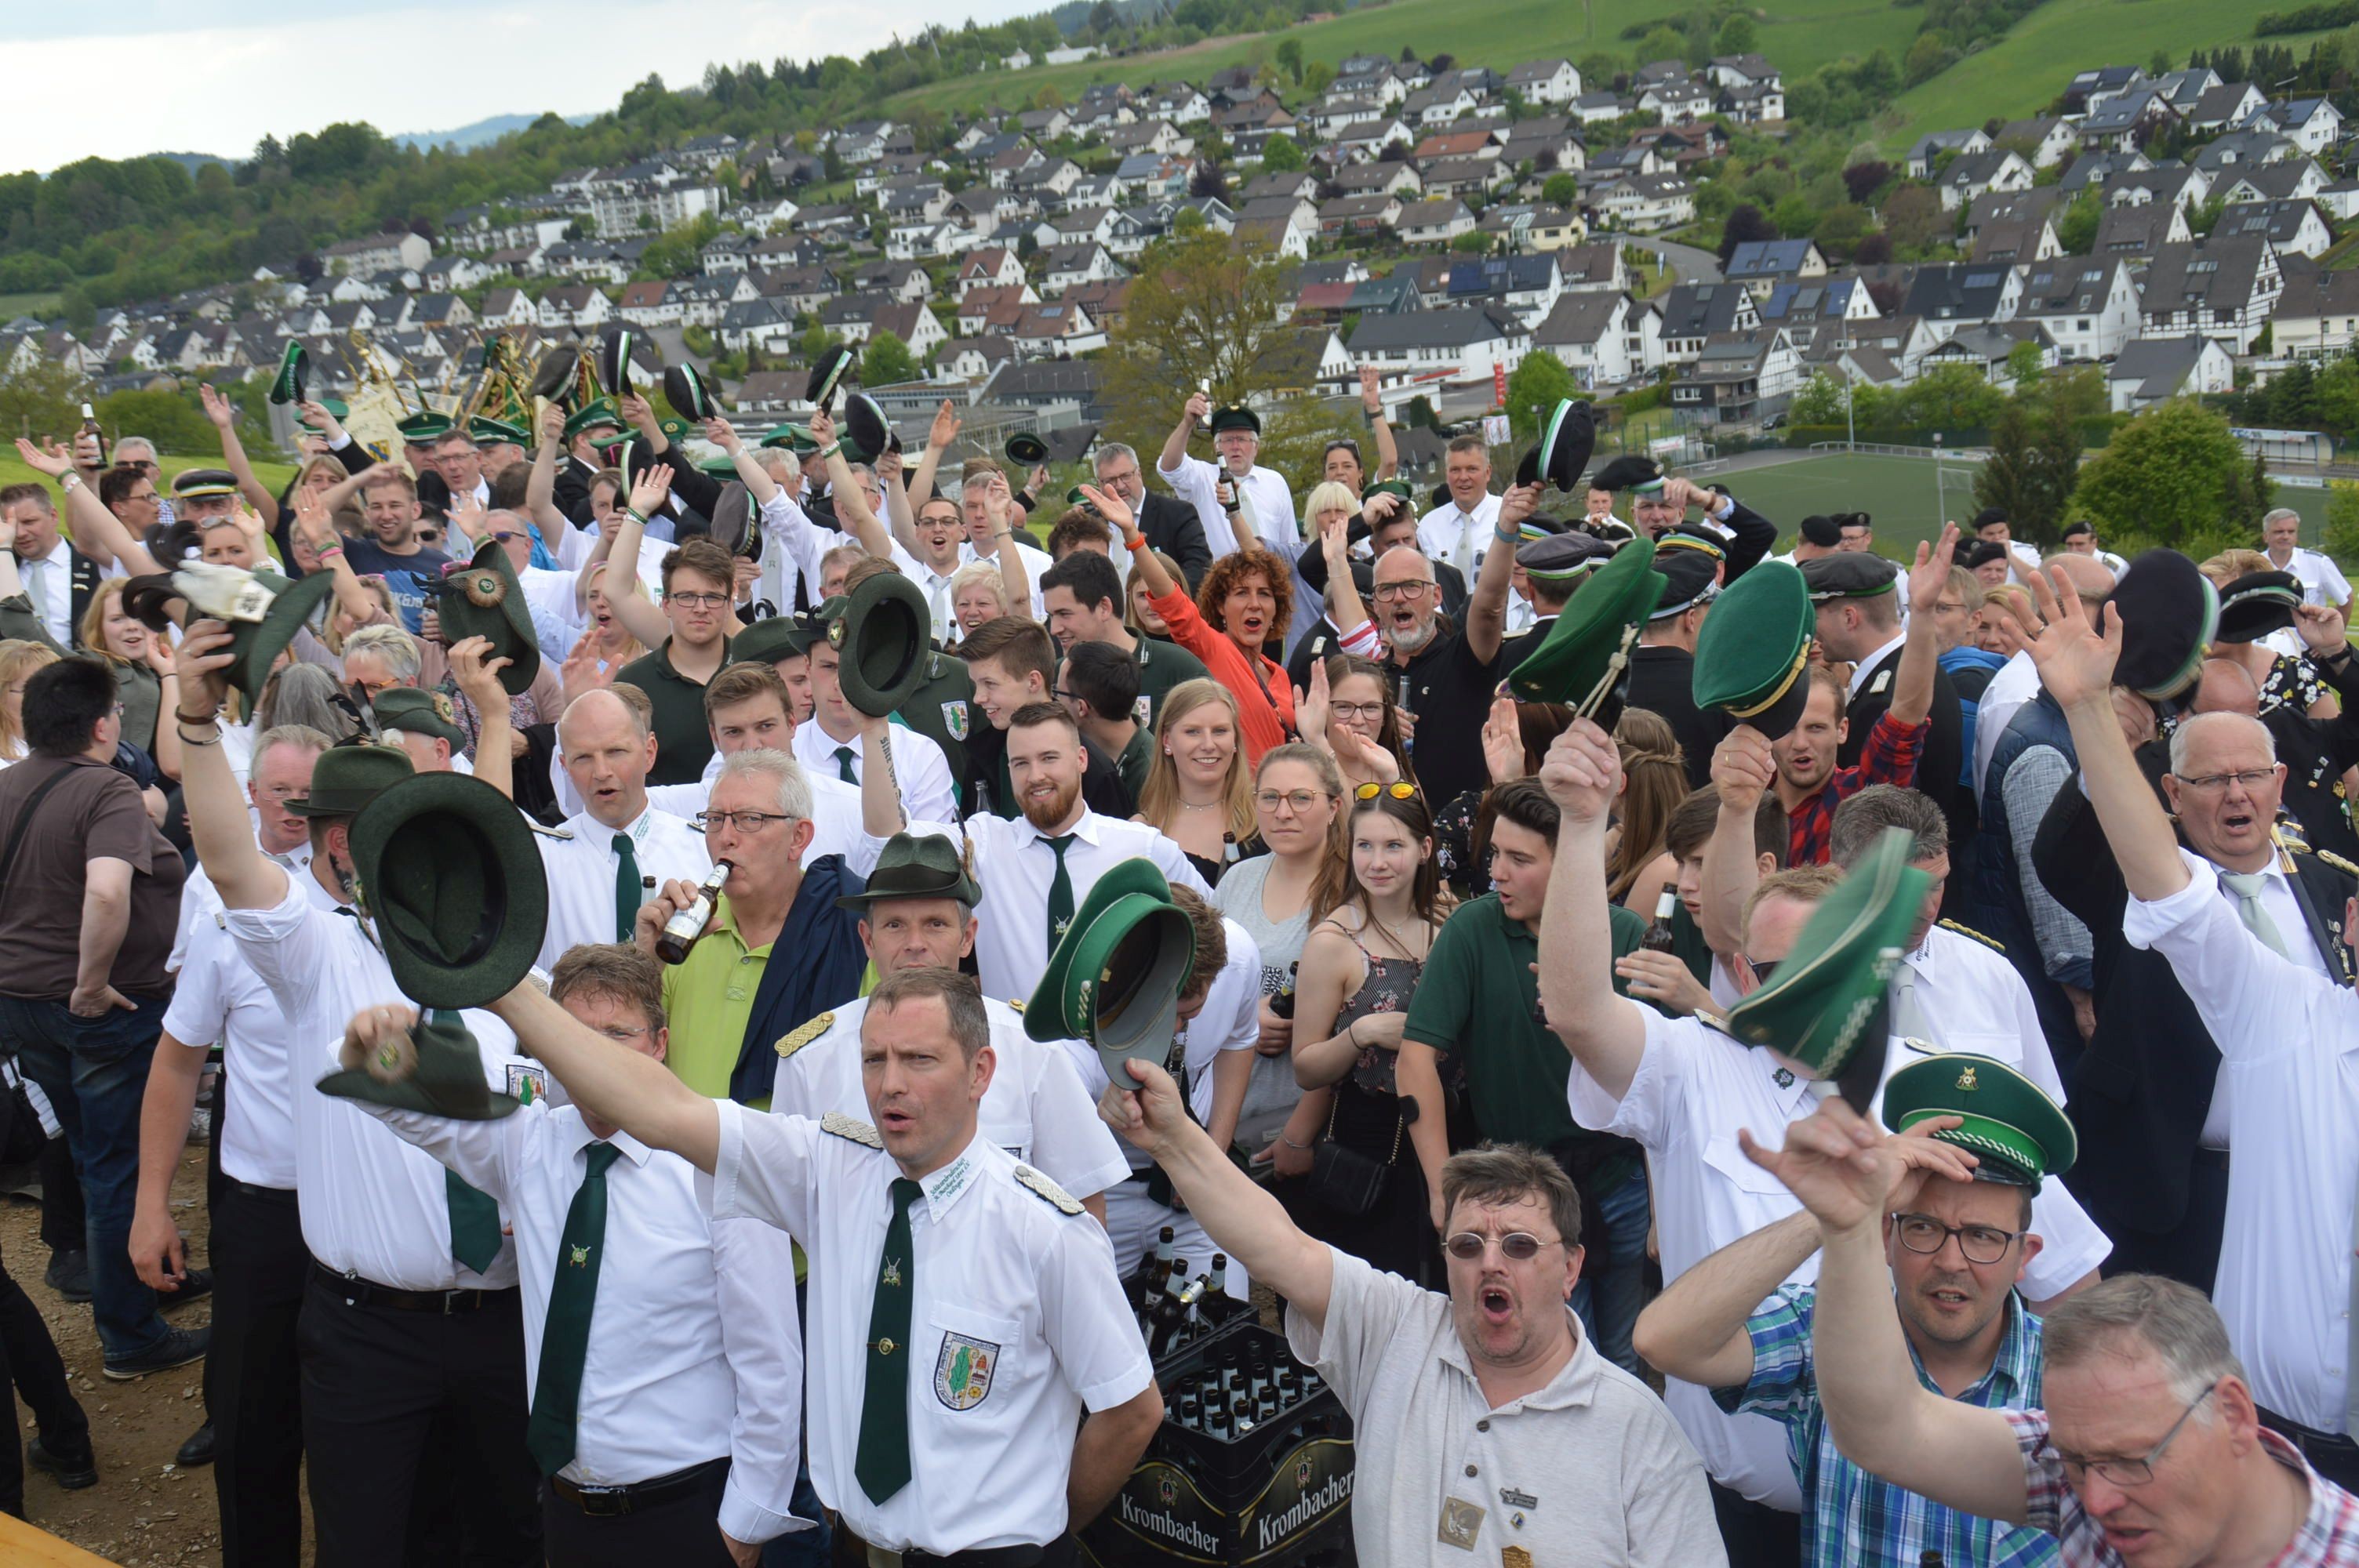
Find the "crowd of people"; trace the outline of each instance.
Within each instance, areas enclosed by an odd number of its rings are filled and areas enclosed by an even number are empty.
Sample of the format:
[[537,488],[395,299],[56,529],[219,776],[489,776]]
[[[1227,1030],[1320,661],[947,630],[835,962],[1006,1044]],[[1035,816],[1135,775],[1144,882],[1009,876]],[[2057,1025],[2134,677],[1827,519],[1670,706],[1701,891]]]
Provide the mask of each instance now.
[[[216,397],[221,463],[165,479],[147,442],[16,442],[43,479],[0,493],[0,1159],[38,1163],[49,1285],[91,1309],[109,1379],[203,1365],[203,1417],[180,1458],[212,1466],[228,1565],[476,1563],[1069,1564],[1166,1417],[1139,1313],[1177,1259],[1262,1298],[1353,1420],[1353,1552],[1360,1563],[2357,1565],[2359,1077],[2343,1063],[2359,921],[2359,700],[2341,573],[2274,513],[2254,549],[2121,560],[2079,523],[2044,559],[1994,511],[1889,560],[1864,513],[1772,522],[1730,492],[1549,435],[1512,483],[1463,436],[1429,497],[1404,482],[1370,385],[1372,448],[1338,438],[1307,492],[1262,464],[1255,413],[1186,396],[1158,452],[1101,440],[1061,504],[1042,470],[966,449],[951,404],[908,455],[847,406],[749,443],[725,419],[666,423],[628,389],[520,424],[419,412],[380,455],[303,400],[304,461],[283,493],[261,481]],[[26,1465],[71,1489],[108,1483],[111,1462],[37,1309],[0,1271],[0,1358],[36,1429],[0,1445],[0,1510],[24,1515]],[[1047,994],[1076,960],[1114,991],[1143,960],[1082,940],[1121,898],[1146,899],[1188,935],[1166,1037],[1125,1056]],[[207,1142],[206,1268],[192,1267],[171,1183],[192,1136]]]

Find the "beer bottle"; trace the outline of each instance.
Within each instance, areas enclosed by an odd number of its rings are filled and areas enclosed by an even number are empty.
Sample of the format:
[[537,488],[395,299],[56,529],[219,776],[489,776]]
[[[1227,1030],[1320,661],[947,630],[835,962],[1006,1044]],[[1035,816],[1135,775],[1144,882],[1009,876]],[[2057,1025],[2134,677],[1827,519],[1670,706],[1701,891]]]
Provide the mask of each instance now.
[[1168,1352],[1176,1340],[1178,1331],[1185,1317],[1185,1307],[1181,1304],[1180,1296],[1187,1284],[1184,1260],[1177,1260],[1152,1315],[1149,1325],[1148,1346],[1151,1357],[1159,1357]]
[[1293,1017],[1296,1002],[1296,977],[1299,964],[1289,964],[1286,979],[1269,1000],[1270,1011],[1277,1016],[1289,1020]]
[[1674,942],[1672,922],[1678,904],[1676,884],[1664,883],[1659,895],[1654,918],[1641,938],[1640,946],[1642,949],[1669,954],[1673,949]]
[[1226,1321],[1232,1314],[1234,1303],[1226,1290],[1227,1262],[1225,1255],[1217,1253],[1213,1257],[1203,1296],[1199,1307],[1200,1315],[1206,1324],[1216,1325]]
[[95,416],[92,405],[85,401],[81,405],[82,430],[93,438],[95,448],[95,466],[101,470],[108,466],[106,444],[102,427]]
[[1160,1299],[1172,1267],[1175,1255],[1175,1227],[1167,1226],[1161,1227],[1152,1259],[1145,1269],[1139,1302],[1140,1310],[1150,1312]]
[[711,920],[716,901],[732,871],[732,863],[725,860],[716,860],[690,903],[679,911],[666,923],[656,940],[656,954],[665,964],[677,965],[683,962]]

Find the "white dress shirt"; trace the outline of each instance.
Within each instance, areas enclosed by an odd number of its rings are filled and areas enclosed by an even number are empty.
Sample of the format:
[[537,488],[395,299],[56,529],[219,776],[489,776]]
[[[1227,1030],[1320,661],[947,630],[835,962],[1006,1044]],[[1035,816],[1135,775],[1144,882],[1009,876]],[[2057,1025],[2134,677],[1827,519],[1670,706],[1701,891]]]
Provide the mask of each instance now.
[[48,554],[37,559],[18,558],[17,565],[20,579],[45,628],[60,648],[72,649],[75,645],[72,609],[71,547],[61,535]]
[[[1573,1119],[1584,1128],[1634,1139],[1647,1151],[1661,1266],[1667,1284],[1716,1250],[1801,1209],[1781,1181],[1749,1160],[1736,1140],[1741,1128],[1767,1146],[1781,1145],[1787,1126],[1813,1113],[1828,1090],[1781,1068],[1767,1052],[1751,1048],[1692,1018],[1668,1019],[1649,1008],[1636,1007],[1647,1033],[1644,1052],[1627,1091],[1616,1101],[1576,1061],[1569,1078],[1569,1105]],[[1802,1506],[1781,1426],[1765,1416],[1721,1412],[1704,1389],[1667,1379],[1666,1400],[1716,1480],[1755,1499],[1793,1512]],[[2065,1236],[2069,1244],[2042,1251],[2027,1267],[2021,1289],[2027,1300],[2047,1300],[2078,1281],[2104,1257],[2103,1238],[2058,1184],[2050,1180],[2034,1198],[2034,1231]],[[1807,1285],[1816,1280],[1815,1254],[1783,1282]],[[2096,1258],[2069,1239],[2083,1231],[2097,1237]]]
[[[2018,1070],[2060,1108],[2068,1099],[2027,985],[2004,954],[1974,937],[1938,925],[1929,931],[1924,944],[1902,957],[1913,977],[1916,998],[1930,1038],[1907,1039],[1896,1032],[1889,1037],[1885,1076],[1929,1054],[1968,1053],[2001,1060]],[[1870,1119],[1881,1122],[1881,1087],[1870,1108]],[[2063,1238],[2043,1231],[2048,1249],[2053,1251]],[[2104,1256],[2102,1248],[2090,1268]]]
[[2359,1195],[2359,1008],[2351,990],[2277,955],[2243,926],[2233,901],[2219,896],[2213,867],[2182,849],[2191,881],[2169,898],[2149,903],[2131,897],[2123,916],[2125,939],[2165,956],[2222,1054],[2221,1087],[2233,1089],[2230,1140],[2234,1149],[2213,1299],[2260,1404],[2303,1425],[2339,1434],[2346,1429],[2354,1202]]
[[[1039,584],[1040,577],[1055,564],[1053,558],[1045,552],[1027,543],[1021,537],[1012,540],[1026,574],[1032,617],[1038,621],[1045,621],[1045,605]],[[987,563],[997,566],[997,554],[981,549],[971,541],[961,545],[962,564]]]
[[896,564],[919,589],[928,600],[934,639],[945,648],[954,645],[961,638],[962,629],[956,618],[952,583],[957,574],[966,563],[963,555],[953,560],[948,570],[939,572],[896,542],[893,546]]
[[[184,885],[174,946],[166,962],[167,972],[177,972],[183,967],[189,940],[198,921],[223,908],[217,891],[201,863],[190,863]],[[284,856],[264,849],[263,855],[299,880],[308,881],[312,854],[308,841]],[[258,815],[249,809],[249,820],[255,820]]]
[[[951,1554],[970,1549],[1051,1542],[1067,1526],[1066,1487],[1081,1415],[1122,1405],[1152,1386],[1153,1371],[1102,1229],[1084,1214],[1068,1215],[1018,1180],[1019,1162],[980,1134],[957,1159],[923,1179],[924,1197],[911,1205],[911,1339],[907,1389],[911,1474],[908,1483],[880,1505],[860,1487],[853,1469],[867,1377],[869,1323],[893,1206],[889,1189],[900,1172],[880,1148],[805,1119],[771,1116],[723,1100],[711,1197],[713,1217],[760,1218],[791,1232],[809,1256],[809,1454],[815,1489],[862,1540],[887,1551]],[[954,1357],[970,1352],[970,1375],[956,1408],[948,1391]],[[864,1122],[836,1120],[826,1125],[875,1136]]]
[[823,601],[821,560],[826,552],[841,545],[859,543],[852,535],[814,524],[797,501],[780,488],[758,508],[758,522],[764,535],[779,546],[782,561],[779,604],[788,606],[794,596],[794,584],[800,581],[809,602],[815,606]]
[[[946,822],[957,820],[959,810],[954,782],[945,755],[936,741],[903,724],[894,723],[886,739],[904,810],[910,819]],[[816,719],[797,726],[792,742],[794,753],[814,783],[821,777],[842,784],[838,749],[848,749],[854,780],[864,778],[862,741],[857,733],[842,742],[830,736]]]
[[[2260,901],[2264,911],[2277,927],[2291,962],[2322,979],[2334,979],[2310,933],[2309,923],[2278,860],[2275,859],[2261,871]],[[2223,1072],[2217,1076],[2198,1146],[2218,1151],[2231,1148],[2233,1076]],[[2221,896],[2242,922],[2241,897],[2216,878],[2214,881]]]
[[[1417,527],[1417,547],[1432,561],[1448,562],[1459,570],[1470,594],[1473,588],[1484,558],[1495,542],[1502,498],[1487,492],[1470,514],[1453,500],[1424,514]],[[1529,602],[1517,594],[1509,593],[1505,635],[1513,636],[1529,630],[1537,615]]]
[[[535,967],[548,972],[574,946],[631,940],[629,932],[618,935],[617,871],[620,858],[612,843],[617,832],[584,811],[568,818],[561,826],[574,836],[569,840],[533,835],[548,881],[548,919]],[[701,881],[712,867],[703,836],[681,818],[647,805],[627,828],[641,879],[641,904],[669,881]]]
[[[977,1112],[981,1135],[1016,1159],[1039,1170],[1075,1197],[1092,1197],[1125,1179],[1131,1168],[1066,1054],[1056,1043],[1035,1042],[1026,1033],[1019,1007],[1001,1000],[985,998],[996,1067]],[[863,1082],[860,1029],[869,1001],[864,997],[830,1011],[831,1025],[778,1065],[770,1111],[817,1119],[831,1112],[866,1121],[871,1114]]]
[[[1010,820],[982,812],[959,827],[944,819],[911,820],[908,831],[965,839],[982,897],[975,957],[983,988],[987,995],[1028,997],[1048,965],[1047,910],[1058,861],[1046,836],[1022,817]],[[1147,825],[1107,817],[1085,808],[1072,829],[1076,839],[1065,850],[1064,862],[1077,913],[1097,879],[1117,862],[1143,856],[1151,860],[1169,882],[1188,886],[1210,901],[1211,890],[1173,839]],[[869,838],[859,871],[871,868],[885,840]]]
[[[1256,942],[1242,925],[1223,917],[1226,961],[1208,989],[1205,1005],[1193,1019],[1181,1025],[1177,1036],[1188,1076],[1190,1110],[1200,1125],[1209,1123],[1214,1111],[1216,1063],[1223,1053],[1253,1050],[1258,1039],[1263,963]],[[1190,1213],[1150,1201],[1143,1179],[1125,1181],[1107,1191],[1107,1226],[1120,1278],[1129,1279],[1163,1227],[1174,1228],[1176,1255],[1188,1259],[1192,1272],[1206,1271],[1214,1254],[1222,1251]],[[1108,1074],[1096,1050],[1082,1041],[1060,1042],[1093,1104],[1109,1085]],[[1226,1291],[1244,1300],[1249,1283],[1244,1265],[1231,1259]],[[1129,1172],[1144,1175],[1154,1162],[1125,1141],[1119,1146]]]
[[526,566],[516,573],[539,647],[560,660],[587,628],[589,615],[580,592],[577,572]]
[[[1847,687],[1846,701],[1855,700],[1863,687],[1878,670],[1888,667],[1897,675],[1897,654],[1906,641],[1905,633],[1896,632],[1890,641],[1865,655],[1855,664]],[[1885,686],[1878,691],[1888,690],[1892,676],[1887,676]]]
[[[799,1462],[803,1368],[791,1245],[779,1230],[749,1220],[716,1219],[708,1215],[698,1172],[684,1159],[618,1131],[611,1141],[620,1153],[607,1171],[604,1237],[580,1390],[575,1458],[558,1474],[585,1487],[636,1485],[726,1455],[733,1460],[717,1523],[734,1539],[754,1543],[814,1521],[795,1520],[788,1507]],[[596,1140],[577,1108],[538,1100],[499,1120],[457,1120],[362,1104],[367,1114],[499,1202],[516,1234],[528,1397],[535,1388],[567,1214],[587,1172],[586,1151]]]
[[1973,780],[1978,801],[1982,795],[1987,773],[1997,745],[2017,710],[2036,697],[2040,688],[2039,677],[2027,654],[2018,651],[1993,675],[1978,702],[1974,741]]
[[[1283,476],[1270,469],[1256,466],[1237,483],[1241,514],[1249,507],[1259,540],[1291,563],[1304,546],[1297,521],[1292,493]],[[1196,508],[1213,558],[1236,550],[1240,542],[1229,514],[1218,497],[1217,483],[1223,470],[1216,465],[1184,452],[1178,468],[1157,467],[1176,495]]]
[[[190,933],[163,1030],[184,1046],[202,1053],[220,1044],[226,1071],[219,1139],[223,1171],[236,1181],[284,1191],[298,1187],[296,1135],[289,1076],[292,1034],[288,1015],[229,936],[227,918],[216,897]],[[297,881],[319,907],[332,905],[324,890],[307,874]]]
[[2271,557],[2271,567],[2292,573],[2301,584],[2303,603],[2340,606],[2349,603],[2353,596],[2351,585],[2335,562],[2328,556],[2317,550],[2298,546],[2293,549],[2289,561],[2280,566]]
[[[439,1164],[359,1109],[357,1102],[315,1092],[316,1081],[340,1069],[341,1043],[352,1017],[364,1008],[405,1000],[383,955],[357,918],[341,907],[323,907],[292,877],[285,897],[272,908],[226,911],[225,928],[288,1019],[296,1162],[306,1247],[324,1268],[399,1290],[510,1289],[517,1280],[513,1243],[506,1238],[487,1271],[478,1275],[452,1257],[445,1173]],[[513,1051],[514,1035],[495,1016],[471,1010],[461,1016],[480,1044],[488,1086],[506,1092],[511,1066],[527,1065]]]

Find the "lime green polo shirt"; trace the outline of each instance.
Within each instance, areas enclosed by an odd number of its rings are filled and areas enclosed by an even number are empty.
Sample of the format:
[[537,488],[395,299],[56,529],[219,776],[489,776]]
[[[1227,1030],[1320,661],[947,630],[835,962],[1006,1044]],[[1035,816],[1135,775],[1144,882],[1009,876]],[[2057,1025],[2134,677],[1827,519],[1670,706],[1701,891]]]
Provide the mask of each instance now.
[[[1460,905],[1435,937],[1411,1000],[1403,1034],[1454,1059],[1464,1078],[1474,1127],[1481,1139],[1543,1148],[1602,1136],[1581,1129],[1571,1117],[1567,1098],[1571,1055],[1561,1040],[1538,1022],[1536,931],[1505,915],[1495,892]],[[1616,958],[1636,948],[1647,927],[1643,919],[1616,904],[1611,910],[1612,948]],[[1600,1171],[1602,1192],[1628,1173],[1617,1161],[1618,1171]]]
[[[718,898],[715,922],[680,964],[664,969],[663,998],[670,1033],[668,1061],[675,1075],[700,1095],[727,1099],[752,1009],[772,950],[770,945],[748,949],[736,929],[732,903],[724,894]],[[767,1109],[768,1098],[765,1096],[753,1108]]]

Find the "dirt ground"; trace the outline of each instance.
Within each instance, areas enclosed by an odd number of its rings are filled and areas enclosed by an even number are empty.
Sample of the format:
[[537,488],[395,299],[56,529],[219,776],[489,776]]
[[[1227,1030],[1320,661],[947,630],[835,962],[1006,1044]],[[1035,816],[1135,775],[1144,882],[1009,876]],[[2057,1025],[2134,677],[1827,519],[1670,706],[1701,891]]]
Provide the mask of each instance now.
[[[210,1470],[183,1471],[173,1463],[179,1447],[202,1423],[201,1363],[127,1383],[109,1382],[101,1374],[102,1357],[89,1306],[67,1304],[42,1282],[49,1254],[38,1239],[39,1205],[24,1195],[0,1196],[0,1258],[41,1311],[89,1418],[100,1476],[98,1486],[79,1491],[63,1491],[45,1474],[27,1468],[27,1513],[37,1526],[126,1568],[218,1563],[220,1552],[217,1509]],[[190,1145],[173,1184],[172,1205],[193,1265],[207,1261],[203,1147]],[[170,1314],[175,1326],[194,1328],[209,1321],[210,1303],[199,1302]],[[16,1412],[25,1441],[34,1434],[31,1416],[19,1400]]]

